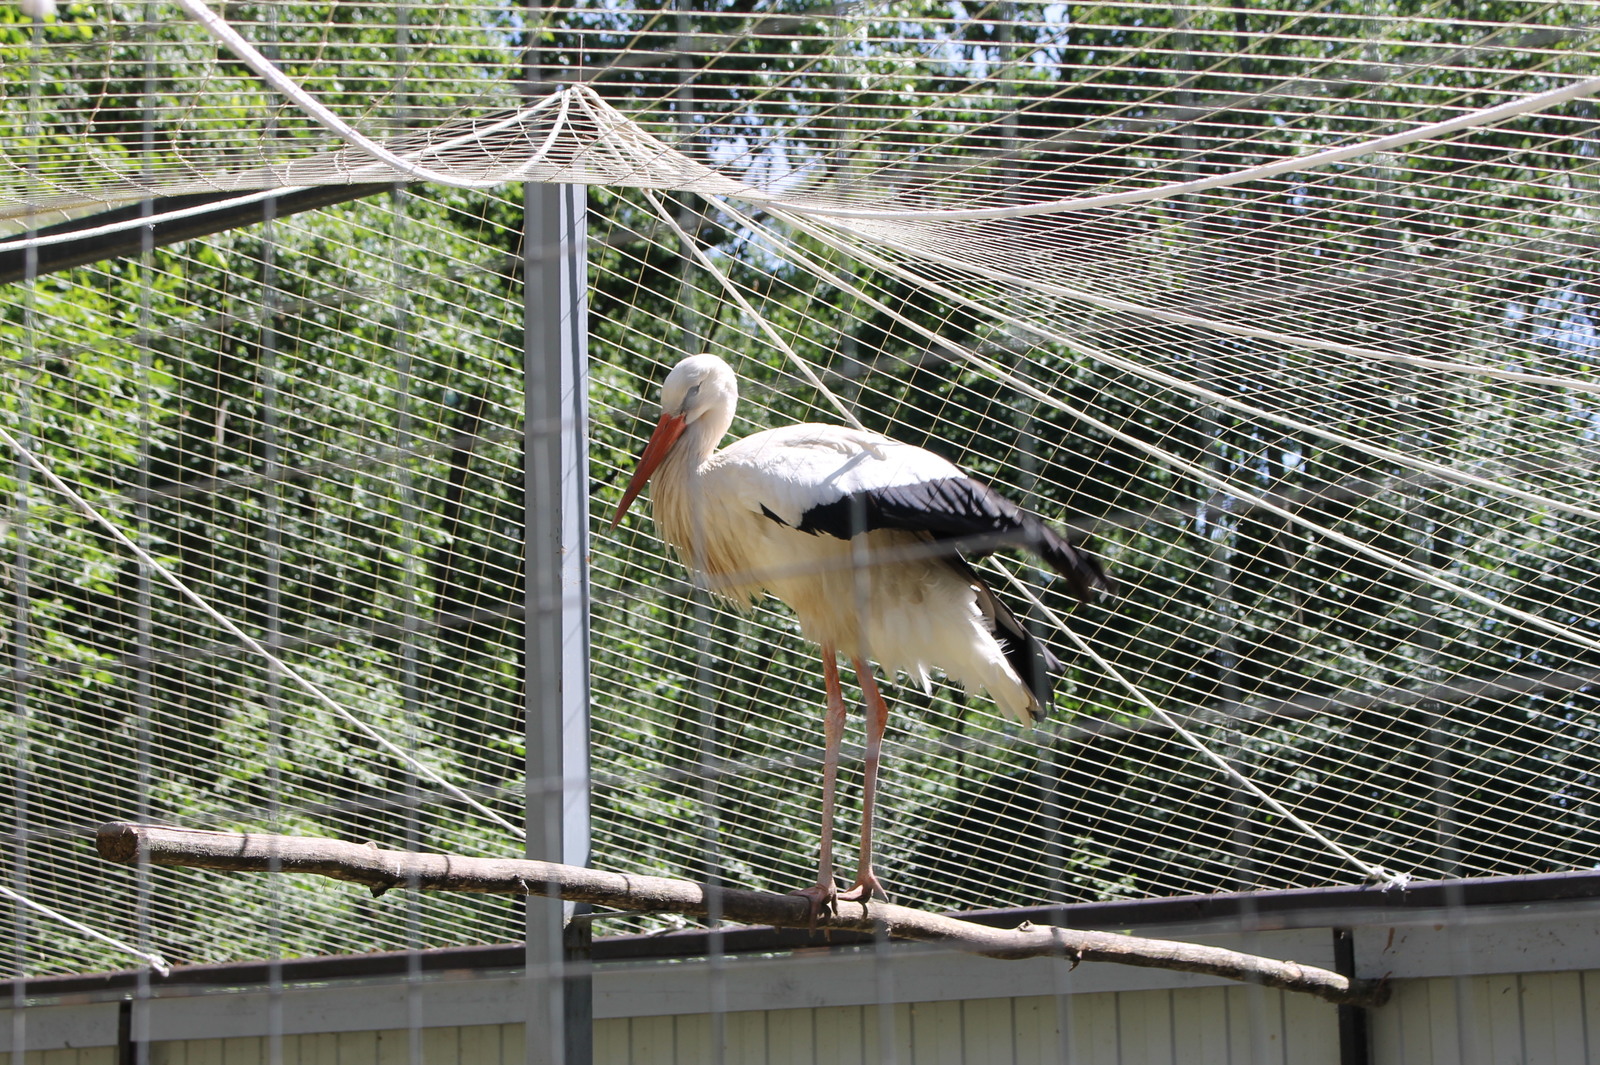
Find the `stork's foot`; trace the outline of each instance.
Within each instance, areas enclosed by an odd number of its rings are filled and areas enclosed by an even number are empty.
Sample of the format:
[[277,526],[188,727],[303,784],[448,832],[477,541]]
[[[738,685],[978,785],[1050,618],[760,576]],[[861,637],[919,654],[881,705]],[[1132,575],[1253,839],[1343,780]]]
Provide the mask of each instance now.
[[865,903],[871,900],[888,901],[888,895],[883,885],[869,867],[860,873],[856,882],[851,888],[837,894],[836,899],[841,902],[856,902]]
[[834,883],[821,883],[793,891],[788,894],[808,899],[810,909],[810,930],[815,932],[820,916],[825,912],[831,914],[835,913],[835,900],[838,896]]

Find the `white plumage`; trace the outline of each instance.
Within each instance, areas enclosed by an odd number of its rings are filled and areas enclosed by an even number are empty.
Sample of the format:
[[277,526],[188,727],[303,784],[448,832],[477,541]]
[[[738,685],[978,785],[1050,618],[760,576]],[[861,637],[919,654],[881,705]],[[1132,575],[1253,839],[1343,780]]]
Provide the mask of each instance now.
[[834,654],[850,654],[869,706],[861,870],[855,888],[837,897],[851,899],[882,892],[870,866],[871,811],[879,744],[888,713],[871,678],[871,660],[928,684],[930,670],[939,669],[969,689],[987,691],[1003,711],[1027,725],[1043,715],[1048,706],[1049,676],[1059,665],[990,591],[957,553],[964,546],[984,551],[1012,544],[1033,548],[1067,577],[1080,597],[1109,586],[1097,562],[1083,550],[934,454],[873,433],[834,425],[800,424],[760,432],[715,450],[732,421],[737,401],[736,376],[722,359],[705,353],[680,361],[662,385],[662,415],[616,514],[618,522],[647,480],[656,475],[651,507],[662,537],[720,594],[737,602],[772,594],[793,608],[804,634],[822,646],[829,701],[824,790],[823,856],[818,885],[803,892],[821,909],[835,897],[831,863],[831,818],[844,708]]
[[910,673],[928,687],[930,670],[940,668],[964,686],[989,691],[1004,710],[1022,723],[1032,723],[1034,698],[1011,667],[980,610],[975,587],[911,531],[879,528],[865,533],[862,542],[799,531],[805,514],[816,506],[875,489],[961,475],[955,466],[928,452],[869,433],[828,425],[801,424],[762,432],[732,444],[686,472],[680,483],[659,476],[653,507],[665,538],[685,554],[685,560],[713,580],[713,587],[734,599],[770,593],[792,607],[807,638],[876,661],[887,671]]

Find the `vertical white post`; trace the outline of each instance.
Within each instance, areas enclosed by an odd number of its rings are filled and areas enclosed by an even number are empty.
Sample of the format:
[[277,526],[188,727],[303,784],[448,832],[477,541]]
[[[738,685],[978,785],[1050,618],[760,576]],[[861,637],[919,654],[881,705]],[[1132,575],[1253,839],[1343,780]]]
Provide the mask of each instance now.
[[[525,189],[524,270],[525,300],[525,516],[527,857],[584,866],[589,858],[589,638],[587,414],[585,189],[581,186],[527,183]],[[591,1040],[588,967],[585,921],[566,929],[573,908],[534,893],[527,899],[527,1065],[589,1065]]]

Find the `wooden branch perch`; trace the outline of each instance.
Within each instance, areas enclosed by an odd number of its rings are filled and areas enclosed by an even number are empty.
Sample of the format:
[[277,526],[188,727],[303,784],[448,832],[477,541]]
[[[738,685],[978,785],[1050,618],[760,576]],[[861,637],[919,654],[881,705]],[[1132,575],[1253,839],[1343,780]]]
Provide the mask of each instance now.
[[[312,873],[368,886],[378,895],[392,887],[504,894],[547,895],[620,909],[708,916],[711,902],[703,885],[669,878],[623,874],[531,860],[477,858],[396,851],[324,838],[244,834],[109,822],[96,832],[99,855],[114,862],[249,872]],[[841,903],[837,915],[822,915],[815,927],[873,933],[881,929],[894,938],[930,942],[1001,960],[1062,955],[1075,961],[1101,961],[1198,973],[1311,994],[1338,1004],[1380,1006],[1389,996],[1385,983],[1353,980],[1328,970],[1211,947],[1110,933],[1031,925],[1000,929],[896,905]],[[811,925],[807,901],[800,897],[729,888],[718,892],[721,918],[734,922],[804,929]]]

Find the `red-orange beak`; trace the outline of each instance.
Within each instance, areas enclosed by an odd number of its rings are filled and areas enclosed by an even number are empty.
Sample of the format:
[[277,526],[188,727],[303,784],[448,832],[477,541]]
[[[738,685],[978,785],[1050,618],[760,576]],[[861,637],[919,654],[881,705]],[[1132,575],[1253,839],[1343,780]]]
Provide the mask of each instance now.
[[632,503],[687,427],[687,421],[684,417],[664,412],[647,444],[611,522],[612,529],[618,525]]

